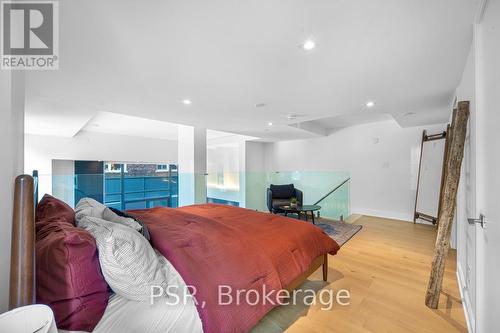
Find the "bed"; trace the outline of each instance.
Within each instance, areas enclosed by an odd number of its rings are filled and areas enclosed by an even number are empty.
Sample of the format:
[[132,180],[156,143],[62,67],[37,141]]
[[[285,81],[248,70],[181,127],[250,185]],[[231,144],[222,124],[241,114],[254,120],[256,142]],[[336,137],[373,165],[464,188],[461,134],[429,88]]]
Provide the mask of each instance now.
[[[338,245],[318,228],[305,222],[267,213],[263,213],[241,208],[210,204],[189,206],[175,209],[159,208],[127,212],[144,222],[151,232],[151,243],[179,283],[196,287],[195,302],[178,309],[165,310],[160,307],[152,310],[116,295],[111,296],[101,321],[95,328],[94,332],[122,332],[125,328],[131,332],[140,331],[138,327],[152,325],[159,331],[186,332],[196,331],[200,322],[204,333],[219,332],[247,332],[277,304],[239,304],[221,305],[217,300],[216,291],[220,285],[230,286],[237,290],[294,290],[319,268],[323,266],[323,280],[327,282],[328,268],[328,254],[333,255],[339,250]],[[34,214],[36,206],[33,194],[36,190],[32,176],[22,175],[16,178],[12,239],[10,308],[36,303],[35,260],[35,229]],[[165,317],[161,323],[151,324],[159,316]],[[128,325],[126,320],[132,320],[135,326]],[[188,323],[181,327],[176,325],[183,322]],[[162,314],[169,312],[172,316]]]

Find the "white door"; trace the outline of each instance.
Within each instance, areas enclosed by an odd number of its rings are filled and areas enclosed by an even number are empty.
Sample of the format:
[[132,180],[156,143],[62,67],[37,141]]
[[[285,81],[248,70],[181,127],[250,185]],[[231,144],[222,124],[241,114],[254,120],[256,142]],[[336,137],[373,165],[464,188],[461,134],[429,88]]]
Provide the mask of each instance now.
[[470,101],[470,117],[465,144],[464,157],[461,170],[461,174],[457,199],[456,222],[455,226],[456,234],[456,240],[452,239],[452,244],[457,245],[457,273],[463,301],[469,328],[471,332],[475,332],[476,322],[476,242],[476,226],[468,224],[468,218],[477,215],[476,208],[476,150],[477,142],[476,99],[475,95],[476,85],[476,47],[473,46],[468,57],[460,85],[457,89],[457,97],[459,101]]
[[476,216],[475,203],[475,165],[474,160],[475,127],[474,98],[468,96],[463,100],[470,100],[471,104],[471,115],[465,143],[464,159],[462,165],[458,196],[457,197],[457,210],[456,215],[457,241],[458,245],[457,250],[457,268],[460,281],[461,292],[465,305],[466,315],[469,322],[469,326],[474,333],[475,328],[476,308],[476,226],[468,224],[468,217]]
[[484,11],[475,29],[476,71],[476,143],[475,147],[476,155],[475,165],[476,169],[476,214],[481,213],[485,215],[487,223],[485,230],[480,226],[475,226],[476,241],[476,333],[489,333],[500,332],[500,185],[500,0],[488,0]]

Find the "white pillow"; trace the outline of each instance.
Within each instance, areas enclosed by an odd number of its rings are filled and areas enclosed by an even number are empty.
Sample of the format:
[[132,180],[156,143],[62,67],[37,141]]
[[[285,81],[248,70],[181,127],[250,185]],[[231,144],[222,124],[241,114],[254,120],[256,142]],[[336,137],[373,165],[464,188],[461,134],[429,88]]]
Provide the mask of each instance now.
[[75,207],[75,219],[78,225],[79,220],[80,220],[86,216],[96,217],[99,218],[103,218],[103,213],[106,208],[106,206],[99,202],[91,198],[86,197],[80,200]]
[[86,197],[81,199],[77,204],[75,208],[75,216],[76,224],[78,225],[80,220],[87,216],[99,218],[104,220],[121,224],[130,227],[139,232],[142,230],[142,226],[132,218],[128,218],[119,216],[103,204],[91,198]]
[[89,216],[85,216],[78,222],[78,226],[90,232],[96,241],[101,269],[104,277],[108,284],[115,293],[128,299],[138,301],[149,300],[152,286],[158,286],[165,289],[167,286],[167,277],[157,256],[154,250],[149,243],[141,234],[129,227],[117,223],[111,222],[95,217]]
[[140,232],[142,230],[142,226],[137,222],[134,219],[120,216],[107,207],[106,207],[103,212],[102,217],[104,220],[121,224],[132,228],[135,230]]

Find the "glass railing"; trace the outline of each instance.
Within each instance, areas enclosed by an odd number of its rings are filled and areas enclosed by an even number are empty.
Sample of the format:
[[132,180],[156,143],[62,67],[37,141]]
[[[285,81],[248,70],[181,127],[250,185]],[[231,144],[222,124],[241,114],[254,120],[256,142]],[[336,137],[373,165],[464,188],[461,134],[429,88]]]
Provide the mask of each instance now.
[[178,207],[179,179],[177,173],[167,176],[163,175],[153,176],[129,176],[119,177],[100,174],[60,175],[55,175],[39,174],[38,179],[38,184],[39,200],[46,192],[62,200],[73,207],[81,198],[90,197],[111,207],[122,210],[151,208],[156,207]]
[[261,211],[268,211],[266,196],[267,188],[272,184],[292,184],[303,192],[303,205],[310,205],[317,204],[321,206],[319,213],[324,217],[335,219],[347,218],[350,214],[350,189],[349,185],[350,173],[342,172],[278,171],[276,172],[254,172],[234,173],[230,172],[208,173],[207,178],[207,197],[209,201],[231,204],[236,204],[240,206]]
[[175,207],[198,203],[211,202],[232,205],[267,212],[267,189],[272,184],[292,184],[303,193],[303,205],[311,205],[316,204],[322,207],[319,211],[320,216],[339,220],[348,218],[350,214],[350,191],[349,172],[340,172],[282,171],[278,172],[233,172],[200,174],[188,173],[177,173],[166,176],[134,176],[118,177],[99,174],[75,175],[53,175],[39,174],[38,185],[40,197],[45,193],[49,193],[61,199],[73,207],[82,197],[91,197],[109,206],[122,210],[150,208],[159,206],[168,207]]
[[333,218],[337,220],[343,221],[350,216],[350,176],[336,186],[330,191],[321,198],[314,203],[316,205],[321,205],[324,217],[328,217]]

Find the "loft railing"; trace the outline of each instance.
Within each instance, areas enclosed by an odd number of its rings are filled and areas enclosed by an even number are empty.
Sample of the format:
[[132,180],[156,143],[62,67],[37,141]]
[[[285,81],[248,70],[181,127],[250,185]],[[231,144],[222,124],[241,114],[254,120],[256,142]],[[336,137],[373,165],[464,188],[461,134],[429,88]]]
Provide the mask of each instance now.
[[41,188],[35,191],[35,203],[38,199],[38,193],[40,193],[40,198],[46,192],[52,191],[52,195],[66,202],[73,207],[81,198],[88,197],[92,198],[107,205],[121,210],[151,208],[154,206],[170,206],[177,207],[178,203],[178,177],[176,173],[169,176],[157,174],[150,176],[107,177],[106,174],[63,174],[51,175],[34,172],[35,189]]
[[39,179],[38,174],[38,170],[34,170],[33,169],[32,174],[34,185],[34,202],[35,208],[38,204],[39,199],[38,186]]
[[345,184],[349,181],[350,181],[351,178],[349,177],[337,186],[322,197],[317,201],[313,204],[316,205],[317,205],[325,199],[331,195]]
[[[346,183],[347,183],[352,179],[349,177],[343,181],[338,185],[327,193],[314,203],[314,205],[318,205],[319,204],[326,199],[332,195],[338,190],[343,187]],[[343,221],[343,215],[340,215],[340,220]],[[320,217],[320,213],[318,210],[317,215],[319,217]]]
[[[327,218],[338,220],[341,215],[345,217],[349,216],[350,199],[348,183],[343,183],[347,178],[351,177],[349,173],[344,171],[294,171],[270,171],[218,172],[210,173],[207,179],[207,196],[225,202],[232,202],[244,207],[261,211],[268,211],[266,200],[262,200],[266,197],[266,189],[272,184],[292,184],[304,194],[302,203],[310,205],[316,202],[320,202],[321,208],[321,215]],[[338,184],[342,184],[333,194],[329,194]]]

